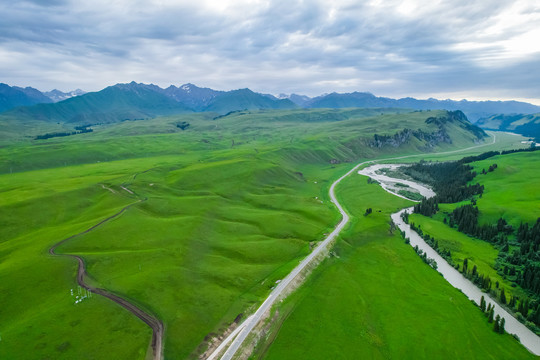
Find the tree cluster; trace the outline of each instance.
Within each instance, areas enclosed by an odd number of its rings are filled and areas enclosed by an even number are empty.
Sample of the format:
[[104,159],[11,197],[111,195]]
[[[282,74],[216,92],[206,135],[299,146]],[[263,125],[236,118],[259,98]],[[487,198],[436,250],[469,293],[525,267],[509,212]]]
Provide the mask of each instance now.
[[471,166],[458,162],[447,162],[443,163],[420,163],[404,168],[405,173],[417,180],[431,185],[437,195],[429,199],[425,199],[416,205],[414,211],[426,216],[430,216],[438,212],[438,203],[450,203],[462,201],[474,197],[472,196],[482,194],[484,190],[484,186],[479,184],[468,184],[477,174],[473,171]]
[[505,319],[500,317],[501,316],[497,314],[494,319],[494,306],[490,303],[488,304],[482,295],[480,303],[480,308],[484,314],[488,318],[488,322],[494,324],[493,329],[496,333],[505,334]]
[[438,267],[436,261],[432,258],[428,258],[426,253],[416,245],[414,248],[415,251],[420,257],[423,261],[434,269],[437,270]]
[[93,132],[93,129],[80,126],[82,127],[75,127],[76,130],[71,132],[61,132],[47,133],[42,135],[38,135],[33,139],[36,140],[40,140],[52,138],[57,137],[61,137],[85,133]]
[[190,125],[190,123],[183,121],[181,122],[176,124],[176,127],[181,129],[182,130],[186,130]]
[[497,224],[488,224],[478,225],[479,209],[472,204],[467,204],[457,208],[450,214],[448,223],[450,227],[457,226],[458,231],[492,243],[504,244],[508,243],[508,235],[514,232],[513,227],[507,223],[505,219],[501,218],[498,219]]

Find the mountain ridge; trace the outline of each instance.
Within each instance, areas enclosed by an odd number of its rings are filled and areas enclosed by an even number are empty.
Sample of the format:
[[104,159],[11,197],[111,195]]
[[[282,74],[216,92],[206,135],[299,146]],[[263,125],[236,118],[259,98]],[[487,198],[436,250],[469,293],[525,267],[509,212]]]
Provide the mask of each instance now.
[[[93,122],[105,122],[144,118],[170,114],[176,112],[197,112],[212,111],[222,115],[231,111],[263,109],[326,108],[334,109],[351,107],[366,108],[403,108],[415,110],[462,110],[473,123],[481,119],[500,114],[523,114],[540,113],[540,106],[518,101],[498,101],[440,100],[432,98],[422,100],[409,97],[397,99],[376,96],[368,92],[339,93],[335,92],[318,96],[312,98],[305,95],[292,94],[288,95],[284,94],[275,95],[258,93],[246,88],[226,91],[197,86],[189,82],[179,86],[171,85],[165,89],[153,84],[137,83],[133,81],[129,83],[119,83],[96,92],[84,93],[81,89],[66,93],[56,90],[43,93],[33,88],[10,87],[6,84],[0,84],[0,112],[16,115],[30,116],[48,121],[59,121],[78,122],[96,118]],[[111,88],[126,92],[121,96],[117,93],[108,96],[90,95],[110,92]],[[17,108],[19,107],[38,106],[31,109]],[[79,98],[74,102],[63,103]]]

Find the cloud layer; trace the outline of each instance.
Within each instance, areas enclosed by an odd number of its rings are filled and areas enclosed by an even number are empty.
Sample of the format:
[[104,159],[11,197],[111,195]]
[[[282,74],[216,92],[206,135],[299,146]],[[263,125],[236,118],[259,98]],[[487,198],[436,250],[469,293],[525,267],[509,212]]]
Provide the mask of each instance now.
[[0,27],[0,82],[49,90],[53,88],[96,90],[118,82],[137,81],[165,86],[189,82],[218,89],[249,87],[256,91],[273,93],[294,92],[316,95],[325,92],[369,91],[379,95],[482,99],[525,99],[540,103],[540,6],[526,0],[513,2],[494,0],[472,2],[468,0],[442,1],[397,0],[347,1],[244,0],[190,1],[95,0],[86,2],[64,0],[0,1],[0,12],[4,15]]

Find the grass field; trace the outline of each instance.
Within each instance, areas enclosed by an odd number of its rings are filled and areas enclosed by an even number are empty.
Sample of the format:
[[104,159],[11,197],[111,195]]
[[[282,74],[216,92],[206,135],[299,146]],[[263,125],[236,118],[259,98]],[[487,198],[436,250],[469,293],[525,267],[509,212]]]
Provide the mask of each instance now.
[[[272,344],[261,344],[255,358],[276,359],[295,359],[299,358],[320,359],[370,359],[389,358],[406,359],[433,358],[516,359],[535,358],[509,335],[500,335],[493,332],[485,317],[464,295],[447,283],[438,273],[422,262],[412,248],[403,241],[398,233],[390,234],[388,222],[390,214],[411,203],[387,193],[374,184],[367,184],[365,178],[357,175],[345,179],[339,187],[340,200],[354,217],[350,227],[335,248],[336,256],[326,260],[306,283],[284,303],[282,312],[287,316]],[[370,216],[362,216],[368,206],[374,209]]]
[[[486,187],[482,197],[477,199],[477,205],[480,211],[479,223],[484,224],[494,224],[501,216],[515,228],[519,228],[520,221],[532,223],[540,216],[540,191],[535,180],[539,175],[538,162],[540,158],[540,152],[526,152],[497,156],[471,164],[479,175],[472,182],[478,182]],[[497,271],[496,262],[499,250],[488,242],[471,237],[459,232],[443,223],[444,217],[463,203],[440,205],[440,212],[431,218],[416,214],[410,215],[410,221],[421,225],[424,232],[429,234],[437,239],[441,248],[451,249],[453,261],[461,266],[466,257],[470,263],[469,268],[476,265],[480,274],[488,275],[493,283],[497,280],[507,293],[520,298],[525,298],[526,294],[520,287],[505,279]],[[483,168],[487,170],[495,162],[498,166],[495,171],[481,174]]]
[[481,211],[480,223],[488,223],[495,222],[499,217],[503,217],[506,221],[515,227],[519,226],[520,221],[527,222],[534,222],[540,215],[540,190],[536,180],[540,175],[538,164],[540,157],[540,152],[525,152],[493,157],[480,162],[476,162],[472,164],[478,173],[484,168],[487,170],[495,162],[498,166],[496,170],[485,175],[479,175],[474,179],[485,186],[484,194],[477,202],[478,206]]
[[[85,230],[129,204],[139,202],[119,217],[62,245],[57,252],[78,254],[84,258],[92,282],[124,297],[162,319],[165,324],[165,358],[195,358],[204,348],[206,335],[221,332],[241,313],[260,302],[277,280],[281,278],[310,251],[310,243],[320,240],[338,221],[338,214],[329,202],[327,192],[330,183],[360,160],[380,156],[388,157],[425,151],[424,145],[416,138],[399,148],[387,147],[378,149],[367,146],[374,134],[392,134],[404,127],[434,130],[423,121],[433,113],[398,114],[403,110],[308,110],[245,112],[213,121],[212,114],[195,114],[100,126],[92,133],[35,141],[25,137],[49,131],[49,127],[3,126],[4,134],[18,134],[2,140],[0,151],[0,285],[4,296],[0,297],[0,358],[57,359],[145,358],[151,333],[146,325],[110,301],[95,296],[76,304],[71,289],[77,294],[75,260],[48,255],[48,249],[61,240]],[[463,130],[451,128],[454,144],[443,144],[436,150],[450,150],[473,145],[472,136],[460,138]],[[190,128],[183,132],[174,125],[180,121],[190,122]]]
[[480,274],[489,276],[493,284],[499,282],[499,287],[505,289],[505,294],[512,295],[522,298],[525,293],[518,287],[512,287],[512,282],[505,279],[496,272],[495,265],[499,250],[489,243],[466,235],[444,224],[440,215],[433,218],[426,217],[419,214],[412,214],[409,221],[421,226],[424,232],[434,237],[438,241],[440,249],[450,249],[452,256],[452,260],[462,268],[464,259],[467,258],[469,263],[469,269],[476,265]]

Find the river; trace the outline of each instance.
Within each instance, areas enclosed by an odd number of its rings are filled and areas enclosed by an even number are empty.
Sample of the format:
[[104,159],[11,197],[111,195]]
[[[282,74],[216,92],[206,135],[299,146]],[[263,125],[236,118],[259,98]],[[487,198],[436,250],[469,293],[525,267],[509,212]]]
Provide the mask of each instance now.
[[[410,240],[410,245],[413,247],[417,246],[426,253],[427,257],[434,259],[437,263],[437,270],[451,285],[460,290],[471,300],[479,304],[483,295],[487,303],[491,303],[494,308],[495,317],[497,314],[505,319],[505,331],[511,334],[516,334],[519,338],[521,343],[530,351],[536,355],[540,355],[540,338],[523,324],[516,319],[509,313],[495,302],[488,294],[483,292],[475,285],[449,264],[414,231],[405,223],[401,217],[402,213],[407,212],[412,213],[412,208],[403,209],[391,215],[393,221],[396,225]],[[402,165],[388,164],[377,164],[361,170],[360,169],[359,174],[369,176],[378,181],[385,190],[397,196],[401,196],[391,190],[391,183],[400,182],[418,190],[423,195],[427,197],[435,196],[432,190],[423,185],[409,180],[396,179],[385,175],[377,174],[376,171],[382,168],[389,168],[393,170]]]

